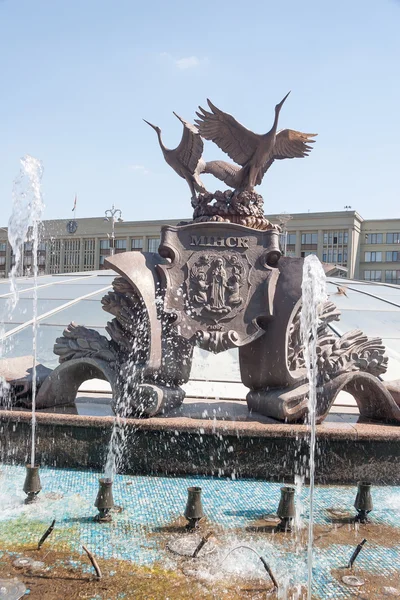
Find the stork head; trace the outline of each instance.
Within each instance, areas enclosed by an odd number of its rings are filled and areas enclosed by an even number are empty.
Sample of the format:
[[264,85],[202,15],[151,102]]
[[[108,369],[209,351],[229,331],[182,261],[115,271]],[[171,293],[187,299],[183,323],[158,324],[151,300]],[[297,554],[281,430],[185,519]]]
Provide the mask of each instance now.
[[278,103],[275,107],[275,111],[278,115],[283,105],[290,93],[290,90],[287,95],[282,99],[280,103]]
[[149,122],[144,119],[143,120],[143,121],[153,128],[159,136],[161,134],[161,130],[158,126],[154,125],[153,124]]

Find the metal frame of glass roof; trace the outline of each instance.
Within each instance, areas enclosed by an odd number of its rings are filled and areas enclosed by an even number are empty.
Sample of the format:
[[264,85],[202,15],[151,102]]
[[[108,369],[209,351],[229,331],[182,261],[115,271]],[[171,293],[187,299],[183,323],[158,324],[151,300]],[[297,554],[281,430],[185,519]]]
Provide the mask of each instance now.
[[[38,277],[37,294],[38,298],[39,350],[41,343],[46,345],[38,355],[46,366],[56,367],[57,358],[52,352],[54,341],[72,320],[82,325],[93,328],[106,335],[105,328],[109,315],[102,310],[100,299],[111,288],[116,272],[109,270],[66,274],[45,275]],[[331,324],[331,329],[339,336],[352,329],[360,329],[370,337],[381,336],[389,357],[389,368],[383,379],[400,379],[400,286],[384,283],[349,280],[338,277],[327,277],[327,288],[330,298],[342,313],[342,320]],[[33,323],[31,304],[34,290],[32,277],[17,280],[20,301],[12,315],[7,315],[11,296],[8,280],[0,280],[0,341],[4,357],[20,356],[29,349],[29,339],[32,335],[31,327]],[[216,356],[196,349],[191,376],[191,382],[218,382],[223,387],[240,386],[240,396],[244,398],[246,389],[240,382],[240,376],[237,350],[231,350]],[[337,287],[345,288],[346,295],[337,293]]]

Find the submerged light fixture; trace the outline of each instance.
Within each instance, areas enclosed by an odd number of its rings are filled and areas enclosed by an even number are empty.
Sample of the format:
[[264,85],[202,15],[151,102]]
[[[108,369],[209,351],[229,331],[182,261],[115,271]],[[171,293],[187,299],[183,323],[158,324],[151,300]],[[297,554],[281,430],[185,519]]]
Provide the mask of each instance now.
[[95,520],[99,522],[109,522],[112,520],[111,511],[114,507],[114,503],[112,491],[112,479],[106,478],[99,478],[99,488],[95,503],[95,505],[98,510],[98,515],[96,515]]
[[26,467],[26,475],[23,490],[27,496],[25,500],[25,504],[31,504],[37,500],[37,496],[42,488],[40,480],[39,471],[39,466],[27,464]]
[[292,527],[293,522],[296,513],[294,496],[295,492],[295,488],[291,486],[286,486],[281,488],[281,496],[277,512],[278,517],[281,519],[277,527],[278,531],[292,532]]
[[200,520],[205,516],[204,513],[201,498],[202,487],[189,487],[187,491],[188,491],[188,496],[187,503],[184,514],[185,518],[189,521],[185,528],[189,531],[192,531],[198,528],[198,524]]
[[362,481],[358,483],[358,489],[354,505],[358,513],[355,518],[355,521],[360,523],[365,524],[369,523],[368,515],[373,509],[373,505],[371,493],[371,483],[369,482]]

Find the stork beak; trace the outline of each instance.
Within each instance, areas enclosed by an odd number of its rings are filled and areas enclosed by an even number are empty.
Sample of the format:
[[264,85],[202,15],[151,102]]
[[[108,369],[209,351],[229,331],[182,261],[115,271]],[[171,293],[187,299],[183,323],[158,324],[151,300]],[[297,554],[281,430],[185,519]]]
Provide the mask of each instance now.
[[291,92],[289,91],[288,93],[277,106],[280,110],[281,108],[289,95]]
[[144,118],[143,121],[153,128],[156,132],[157,131],[157,127],[151,123],[147,121]]

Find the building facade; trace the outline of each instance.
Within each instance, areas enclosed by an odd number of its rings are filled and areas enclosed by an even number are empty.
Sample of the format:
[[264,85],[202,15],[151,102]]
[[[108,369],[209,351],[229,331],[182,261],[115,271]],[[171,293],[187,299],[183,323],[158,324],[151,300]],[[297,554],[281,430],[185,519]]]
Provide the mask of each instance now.
[[[302,213],[291,215],[268,215],[268,219],[283,226],[281,245],[287,255],[301,257],[314,253],[321,261],[336,264],[344,276],[364,280],[400,284],[400,219],[364,220],[357,212],[348,210],[337,212]],[[112,251],[111,223],[100,217],[71,220],[51,220],[43,222],[40,242],[38,246],[38,266],[40,274],[51,274],[90,271],[104,268],[104,260]],[[165,224],[176,225],[178,220],[162,221],[131,221],[115,222],[114,252],[137,251],[157,251],[160,239],[160,227]],[[15,261],[7,237],[7,230],[0,227],[0,277],[6,277]],[[33,258],[33,243],[29,241],[24,244],[22,275],[32,274]]]

